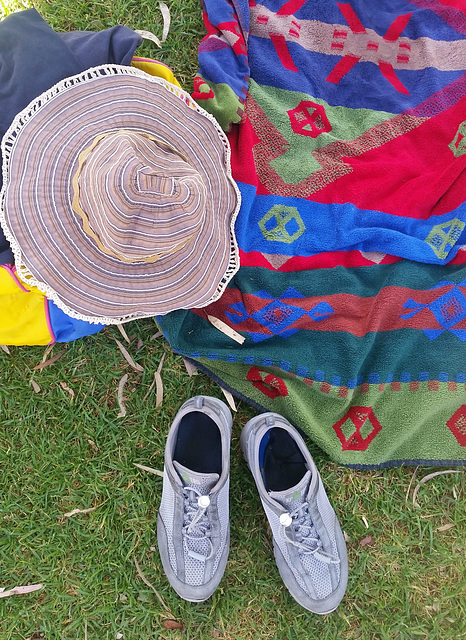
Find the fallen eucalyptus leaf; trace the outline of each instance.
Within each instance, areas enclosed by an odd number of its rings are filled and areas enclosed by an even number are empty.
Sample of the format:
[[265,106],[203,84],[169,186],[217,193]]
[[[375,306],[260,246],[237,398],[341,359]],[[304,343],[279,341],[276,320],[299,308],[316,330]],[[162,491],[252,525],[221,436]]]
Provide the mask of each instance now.
[[367,535],[359,541],[359,545],[362,547],[371,546],[375,544],[375,540],[373,536],[371,535]]
[[75,393],[73,389],[69,388],[67,384],[64,382],[59,382],[59,384],[63,390],[67,391],[69,394],[71,399],[73,399],[75,395]]
[[89,439],[88,442],[90,446],[91,446],[94,451],[94,452],[98,453],[99,451],[99,449],[93,440]]
[[227,390],[222,387],[220,387],[232,411],[237,412],[237,410],[234,398],[232,394]]
[[456,525],[453,523],[450,523],[443,525],[436,528],[437,533],[438,532],[442,532],[447,531],[453,528]]
[[116,324],[117,327],[122,336],[127,343],[130,343],[130,340],[122,324]]
[[125,347],[119,341],[115,339],[116,342],[122,354],[126,361],[135,371],[139,372],[143,372],[144,368],[140,365],[137,363],[135,363],[133,359]]
[[149,40],[153,42],[160,48],[161,48],[161,43],[158,37],[153,34],[153,33],[146,30],[135,30],[135,32],[143,38]]
[[42,358],[42,362],[45,362],[49,353],[53,350],[54,344],[49,344],[46,349],[44,353]]
[[462,472],[459,470],[454,470],[451,469],[435,472],[428,474],[421,479],[418,484],[415,488],[413,494],[412,500],[413,506],[420,507],[419,503],[417,503],[416,498],[419,491],[422,485],[428,481],[438,476],[448,474],[456,474]]
[[165,629],[182,629],[183,625],[180,623],[174,620],[165,620],[161,623]]
[[161,42],[165,42],[166,38],[167,38],[170,27],[171,19],[169,7],[163,2],[159,2],[159,8],[162,14],[163,20],[163,30]]
[[216,317],[210,315],[206,315],[208,320],[214,327],[220,331],[225,335],[234,340],[240,344],[243,344],[246,338],[240,334],[224,322]]
[[51,358],[42,362],[34,367],[33,366],[33,370],[40,370],[54,363],[62,356],[64,352],[60,352]]
[[124,374],[119,383],[118,388],[117,398],[120,409],[120,411],[117,417],[120,418],[126,416],[126,409],[123,398],[123,393],[124,387],[128,378],[128,374]]
[[153,381],[143,399],[144,402],[147,399],[155,385],[156,388],[156,408],[162,404],[163,398],[163,382],[160,374],[166,354],[164,353],[160,361],[157,369],[154,373]]
[[8,590],[2,589],[0,591],[0,598],[3,598],[15,595],[22,595],[37,591],[43,588],[45,586],[42,584],[34,584],[32,585],[18,586]]
[[198,370],[193,363],[183,357],[183,361],[187,372],[190,377],[198,374]]

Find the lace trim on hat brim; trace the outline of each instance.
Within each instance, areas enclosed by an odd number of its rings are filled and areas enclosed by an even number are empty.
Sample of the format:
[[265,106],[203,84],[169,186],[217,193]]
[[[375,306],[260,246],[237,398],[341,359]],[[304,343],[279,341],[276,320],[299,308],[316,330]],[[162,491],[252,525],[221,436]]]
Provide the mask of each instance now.
[[18,134],[22,128],[42,106],[66,89],[102,76],[125,75],[142,77],[165,87],[189,106],[211,121],[215,127],[225,150],[225,169],[228,179],[236,192],[237,203],[230,222],[230,260],[224,275],[218,284],[216,290],[209,300],[198,305],[192,304],[189,308],[203,308],[213,303],[221,297],[231,279],[238,271],[240,266],[239,251],[235,235],[235,224],[241,205],[241,194],[231,174],[231,151],[229,141],[214,116],[200,107],[186,91],[162,78],[152,76],[136,68],[117,65],[102,65],[63,80],[33,100],[24,110],[17,114],[2,140],[1,147],[3,158],[2,166],[3,184],[0,194],[0,225],[11,248],[14,256],[17,275],[28,286],[34,286],[66,314],[73,318],[96,324],[119,324],[141,318],[167,314],[175,309],[163,312],[149,313],[141,313],[135,312],[117,317],[93,316],[82,314],[70,308],[49,285],[35,278],[23,261],[21,249],[14,235],[8,226],[5,215],[4,204],[7,188],[10,181],[9,160]]

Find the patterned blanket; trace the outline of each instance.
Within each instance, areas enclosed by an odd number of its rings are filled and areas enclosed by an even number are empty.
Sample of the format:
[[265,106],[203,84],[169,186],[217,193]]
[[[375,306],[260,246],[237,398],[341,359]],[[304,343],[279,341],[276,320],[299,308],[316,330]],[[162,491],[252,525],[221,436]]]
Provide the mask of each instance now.
[[263,0],[262,4],[253,0],[205,0],[204,9],[207,34],[199,46],[199,69],[193,96],[229,130],[234,175],[243,197],[236,228],[242,267],[221,299],[206,309],[175,312],[158,320],[172,347],[253,406],[283,414],[337,462],[359,468],[404,464],[466,464],[466,6],[458,0]]

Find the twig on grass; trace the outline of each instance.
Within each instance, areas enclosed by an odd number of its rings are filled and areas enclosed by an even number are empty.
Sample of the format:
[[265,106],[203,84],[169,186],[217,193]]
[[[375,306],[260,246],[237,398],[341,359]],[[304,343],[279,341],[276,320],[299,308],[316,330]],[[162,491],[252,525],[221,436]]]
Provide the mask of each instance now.
[[72,511],[66,513],[61,516],[61,518],[66,518],[71,517],[78,514],[86,514],[94,511],[98,508],[96,507],[91,507],[93,508],[81,509],[77,508],[72,510]]
[[167,613],[173,618],[174,618],[172,613],[158,592],[152,584],[148,580],[143,573],[135,556],[134,557],[134,563],[138,574],[143,581],[148,587],[152,589],[160,603]]
[[133,463],[133,465],[142,470],[153,474],[163,478],[163,472],[159,470],[150,467],[137,463]]

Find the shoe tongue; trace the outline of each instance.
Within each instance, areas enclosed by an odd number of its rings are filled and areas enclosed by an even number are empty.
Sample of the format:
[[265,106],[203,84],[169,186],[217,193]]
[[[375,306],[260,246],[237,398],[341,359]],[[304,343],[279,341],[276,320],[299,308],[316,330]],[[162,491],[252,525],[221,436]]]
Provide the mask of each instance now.
[[306,500],[310,483],[311,482],[312,474],[310,470],[308,470],[301,480],[294,486],[288,489],[281,491],[270,491],[269,493],[270,497],[281,504],[286,510],[290,512],[299,507]]
[[216,473],[201,473],[193,471],[182,465],[174,459],[173,464],[183,483],[183,486],[196,488],[203,495],[208,495],[219,479],[219,475]]

